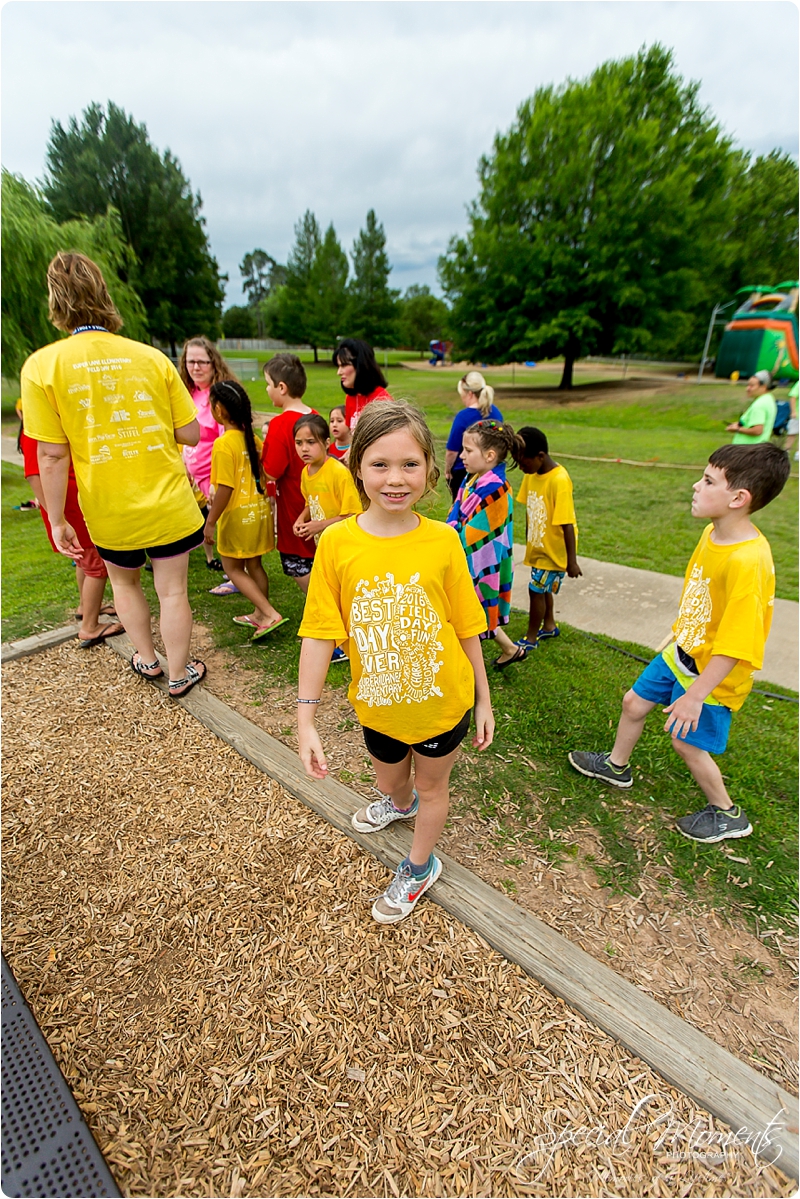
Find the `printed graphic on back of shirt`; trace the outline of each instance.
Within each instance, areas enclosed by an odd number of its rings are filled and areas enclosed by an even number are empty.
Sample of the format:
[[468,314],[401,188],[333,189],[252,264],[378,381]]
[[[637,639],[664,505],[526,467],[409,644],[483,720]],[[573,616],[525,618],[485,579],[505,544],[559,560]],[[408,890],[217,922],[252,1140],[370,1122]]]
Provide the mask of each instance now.
[[442,625],[440,618],[414,573],[406,584],[396,582],[392,573],[382,579],[374,575],[374,587],[365,580],[359,582],[351,609],[351,635],[357,646],[363,670],[355,697],[373,707],[387,706],[396,703],[422,702],[435,695],[443,694],[436,684],[436,676],[443,664],[438,655],[444,649],[438,638]]
[[710,580],[703,576],[702,566],[698,563],[694,567],[686,584],[681,601],[675,632],[676,641],[685,651],[690,653],[704,642],[706,627],[712,617],[712,603],[710,595]]
[[527,497],[527,513],[528,531],[527,540],[531,545],[539,548],[543,547],[547,524],[547,510],[545,502],[537,492],[530,492]]

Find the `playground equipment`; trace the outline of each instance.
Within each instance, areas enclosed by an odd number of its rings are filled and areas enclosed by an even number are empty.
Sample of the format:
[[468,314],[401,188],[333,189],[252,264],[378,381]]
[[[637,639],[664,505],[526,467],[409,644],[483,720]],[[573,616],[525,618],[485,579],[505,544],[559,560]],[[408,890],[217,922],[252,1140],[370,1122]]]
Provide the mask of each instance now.
[[767,370],[776,378],[798,381],[798,290],[800,286],[797,281],[785,281],[776,286],[754,285],[741,288],[735,294],[747,296],[726,326],[716,359],[715,374],[717,378],[730,378],[735,371],[742,378],[748,378],[758,370]]
[[452,349],[453,342],[433,339],[429,344],[432,356],[429,360],[430,365],[435,366],[440,363],[444,366],[447,353]]

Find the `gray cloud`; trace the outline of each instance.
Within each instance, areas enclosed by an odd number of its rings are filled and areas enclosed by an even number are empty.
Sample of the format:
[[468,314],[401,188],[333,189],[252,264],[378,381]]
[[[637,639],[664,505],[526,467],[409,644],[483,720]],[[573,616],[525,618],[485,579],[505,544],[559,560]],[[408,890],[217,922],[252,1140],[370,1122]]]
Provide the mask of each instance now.
[[467,203],[476,195],[478,157],[491,150],[493,135],[511,124],[519,103],[541,85],[586,75],[603,60],[626,55],[656,40],[673,49],[680,73],[701,83],[700,96],[736,143],[761,154],[775,147],[798,154],[797,9],[789,0],[574,2],[375,3],[187,2],[46,2],[13,0],[2,8],[3,165],[32,179],[41,177],[51,120],[77,115],[92,101],[113,100],[146,124],[155,145],[174,151],[202,199],[212,247],[229,278],[228,303],[240,299],[239,260],[257,244],[285,261],[297,217],[310,207],[325,227],[331,220],[348,251],[371,206],[385,225],[395,287],[417,282],[436,283],[436,261],[452,234],[464,231]]

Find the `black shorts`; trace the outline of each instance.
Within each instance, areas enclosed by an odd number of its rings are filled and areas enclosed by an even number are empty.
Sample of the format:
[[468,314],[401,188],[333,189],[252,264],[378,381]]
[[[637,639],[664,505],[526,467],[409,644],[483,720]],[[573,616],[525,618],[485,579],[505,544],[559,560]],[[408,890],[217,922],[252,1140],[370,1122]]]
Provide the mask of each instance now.
[[175,542],[136,550],[111,550],[97,546],[97,551],[103,560],[122,569],[136,569],[144,567],[147,555],[152,559],[165,559],[179,556],[196,548],[203,543],[205,525],[201,524],[197,531]]
[[294,578],[299,578],[304,577],[311,573],[312,566],[314,561],[313,557],[307,557],[279,552],[283,572],[287,577]]
[[362,726],[362,732],[367,749],[372,756],[384,764],[396,764],[404,760],[410,750],[424,757],[438,758],[446,756],[454,751],[461,743],[467,734],[470,725],[471,711],[469,709],[453,729],[420,743],[406,743],[371,729]]

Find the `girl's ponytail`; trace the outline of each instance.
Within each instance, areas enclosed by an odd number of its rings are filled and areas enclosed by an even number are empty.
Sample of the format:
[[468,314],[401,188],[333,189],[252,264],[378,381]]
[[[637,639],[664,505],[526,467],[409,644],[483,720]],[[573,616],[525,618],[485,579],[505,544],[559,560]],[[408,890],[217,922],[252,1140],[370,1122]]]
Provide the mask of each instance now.
[[479,409],[483,418],[488,417],[494,402],[494,389],[488,385],[480,372],[476,371],[470,371],[459,381],[458,389],[462,399],[465,390],[470,392],[476,396]]
[[239,382],[226,380],[214,383],[210,390],[210,399],[220,404],[226,411],[231,422],[243,432],[249,462],[258,493],[264,495],[264,483],[262,475],[262,466],[252,426],[252,413],[250,401],[246,391]]

